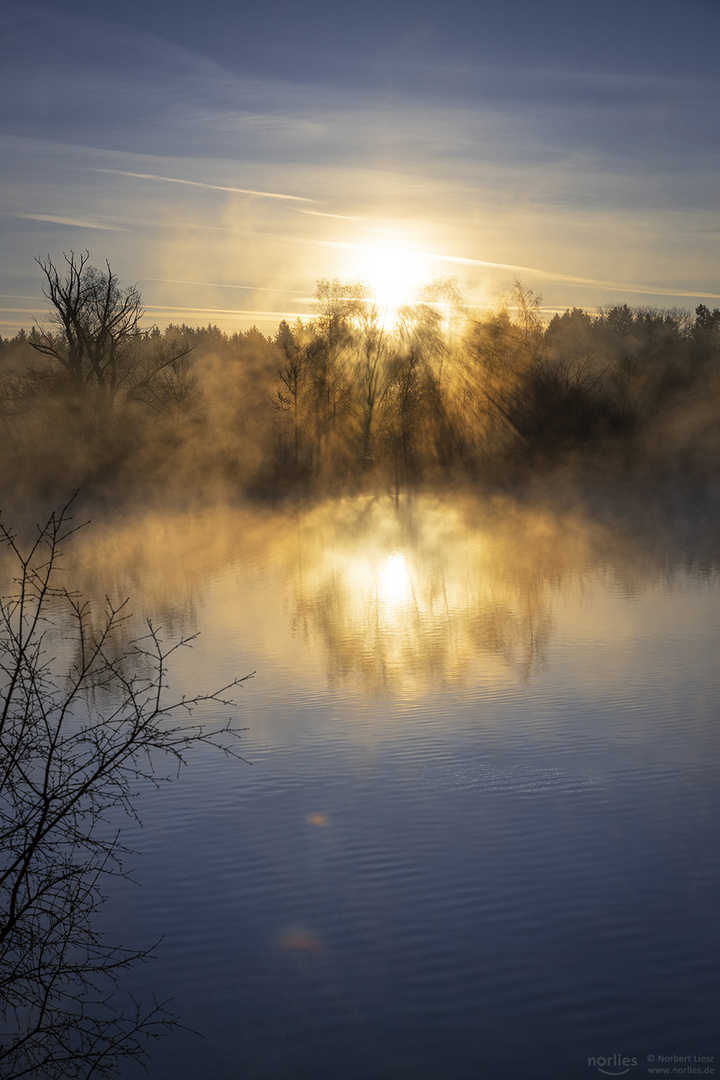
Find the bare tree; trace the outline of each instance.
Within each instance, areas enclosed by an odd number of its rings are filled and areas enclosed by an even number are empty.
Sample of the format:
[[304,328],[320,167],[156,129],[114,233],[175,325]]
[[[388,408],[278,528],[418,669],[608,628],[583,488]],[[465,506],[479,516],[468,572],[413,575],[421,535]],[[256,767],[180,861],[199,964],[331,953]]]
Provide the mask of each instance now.
[[292,460],[296,466],[300,463],[302,434],[301,425],[303,406],[303,393],[308,374],[307,352],[299,338],[299,333],[294,334],[286,321],[282,320],[278,327],[275,342],[282,357],[281,363],[276,370],[279,383],[275,388],[271,397],[273,406],[288,415],[292,423]]
[[[127,854],[111,824],[119,812],[134,814],[133,798],[142,783],[156,784],[176,773],[192,749],[208,743],[237,758],[238,730],[230,724],[206,727],[183,720],[201,701],[229,705],[226,695],[242,678],[213,693],[167,701],[168,662],[190,639],[167,647],[151,622],[142,636],[131,639],[127,604],[110,604],[97,622],[89,604],[59,584],[61,548],[74,530],[67,509],[50,518],[26,552],[0,518],[0,549],[16,570],[11,592],[0,599],[0,1072],[6,1080],[77,1080],[114,1074],[121,1058],[145,1059],[147,1040],[167,1032],[177,1021],[164,1004],[121,1009],[115,987],[119,973],[150,953],[109,944],[94,926],[93,916],[104,899],[103,888],[113,876],[128,876],[123,862]],[[64,643],[71,634],[74,658],[65,670],[52,657],[53,636],[61,630]]]
[[355,378],[359,400],[359,406],[361,421],[361,454],[366,463],[374,457],[374,431],[377,408],[387,381],[387,371],[389,355],[383,327],[377,323],[368,325],[358,344],[355,368]]
[[191,351],[188,345],[174,342],[159,350],[156,342],[148,349],[148,340],[140,326],[145,313],[137,285],[122,288],[108,262],[104,272],[90,265],[88,252],[77,255],[72,251],[64,256],[65,268],[58,268],[49,257],[36,260],[46,278],[43,293],[50,306],[50,322],[53,329],[45,330],[36,328],[29,341],[35,350],[48,358],[54,370],[59,368],[77,405],[90,408],[92,422],[101,430],[110,423],[116,404],[151,397],[157,377]]

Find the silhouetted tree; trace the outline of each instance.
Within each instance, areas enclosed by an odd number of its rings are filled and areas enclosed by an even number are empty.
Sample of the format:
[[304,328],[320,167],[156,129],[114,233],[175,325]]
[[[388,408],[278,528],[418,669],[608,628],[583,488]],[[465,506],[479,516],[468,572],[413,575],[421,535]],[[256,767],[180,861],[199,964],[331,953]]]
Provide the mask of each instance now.
[[423,409],[423,363],[420,349],[411,347],[397,351],[390,360],[388,386],[384,396],[382,422],[382,437],[385,453],[390,459],[396,496],[402,484],[411,484],[418,478],[419,472]]
[[464,349],[464,362],[465,400],[469,419],[476,437],[494,450],[511,439],[521,439],[522,380],[531,357],[524,352],[522,334],[512,322],[507,309],[501,309],[498,313],[478,321],[471,327]]
[[[195,746],[209,743],[234,756],[237,731],[230,726],[190,726],[182,717],[203,700],[224,703],[225,692],[243,679],[206,696],[167,701],[168,660],[187,640],[167,648],[150,622],[144,635],[129,641],[126,604],[108,606],[98,620],[88,604],[59,584],[61,549],[73,530],[67,509],[49,519],[27,551],[23,550],[12,530],[0,520],[0,556],[16,577],[9,593],[0,597],[0,1070],[4,1079],[67,1080],[111,1075],[120,1057],[145,1058],[146,1041],[168,1031],[176,1021],[163,1005],[122,1009],[113,994],[119,973],[149,953],[109,944],[94,925],[94,915],[103,900],[103,884],[126,873],[122,860],[126,852],[107,822],[118,810],[133,814],[133,798],[140,784],[161,780],[162,759],[169,761],[172,775]],[[53,659],[50,641],[60,632],[75,655],[66,671]]]
[[549,361],[567,362],[577,357],[591,358],[598,348],[599,342],[592,316],[580,308],[567,309],[563,314],[554,314],[544,333],[544,345]]
[[272,404],[291,418],[292,430],[292,460],[296,467],[300,463],[302,432],[303,399],[308,373],[307,354],[302,344],[284,319],[279,326],[275,341],[281,356],[281,362],[276,372],[279,382],[272,394]]
[[118,400],[126,403],[152,398],[158,378],[168,367],[174,365],[190,351],[188,345],[175,343],[165,347],[161,338],[148,341],[140,326],[144,313],[140,294],[136,286],[122,287],[108,264],[103,272],[90,265],[88,252],[78,255],[73,252],[64,256],[65,268],[60,270],[50,259],[36,260],[45,278],[43,293],[50,306],[50,330],[36,329],[30,339],[31,346],[50,361],[50,370],[60,371],[76,405],[101,433],[110,426]]
[[310,327],[311,335],[304,348],[305,362],[308,374],[306,392],[308,424],[311,432],[313,467],[316,473],[339,464],[338,456],[341,450],[345,453],[348,433],[347,422],[352,412],[351,362],[359,328],[366,317],[369,291],[363,283],[320,280],[317,284],[315,299],[316,315]]
[[695,318],[691,333],[693,355],[696,360],[705,361],[713,357],[720,357],[720,309],[717,308],[711,311],[707,306],[700,304],[695,311]]

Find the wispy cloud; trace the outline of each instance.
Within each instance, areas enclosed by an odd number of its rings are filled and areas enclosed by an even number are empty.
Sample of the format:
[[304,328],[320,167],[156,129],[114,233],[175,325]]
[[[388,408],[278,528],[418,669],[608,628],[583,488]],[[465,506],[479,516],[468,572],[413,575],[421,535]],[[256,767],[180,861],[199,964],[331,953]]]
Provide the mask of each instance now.
[[720,299],[720,294],[711,292],[697,292],[653,285],[613,281],[582,277],[545,269],[452,256],[427,254],[423,256],[438,261],[498,269],[511,270],[518,273],[529,274],[572,286],[588,287],[639,294],[675,297]]
[[[420,251],[412,251],[412,257],[432,262],[509,271],[519,274],[530,275],[571,286],[584,287],[646,295],[651,295],[686,298],[720,299],[720,293],[684,289],[645,284],[589,278],[568,274],[563,272],[517,264],[485,260],[453,255]],[[371,253],[378,250],[372,246],[346,242],[318,240],[315,243],[321,246]]]
[[246,320],[250,319],[255,323],[269,323],[274,331],[279,320],[286,320],[307,319],[308,311],[245,309],[232,309],[212,308],[155,306],[149,305],[144,309],[150,317],[156,319],[168,319],[172,320],[182,317],[187,320],[204,322],[210,317],[226,321],[229,316],[230,325],[237,326],[236,319],[241,318]]
[[[288,312],[278,311],[266,311],[255,309],[232,309],[212,308],[190,307],[175,307],[155,305],[148,305],[145,310],[149,312],[189,313],[204,314],[220,314],[275,317],[285,317]],[[304,317],[307,313],[292,313],[299,317]]]
[[262,287],[254,285],[247,285],[202,281],[197,281],[186,279],[180,279],[161,277],[145,277],[140,280],[147,281],[153,281],[164,282],[174,284],[183,284],[195,286],[205,286],[213,288],[220,288],[240,290],[255,292],[268,292],[276,294],[283,293],[290,295],[305,295],[305,290],[292,290]]
[[[565,70],[557,58],[522,56],[507,64],[490,49],[479,64],[470,45],[454,54],[404,52],[392,44],[376,63],[327,84],[304,53],[297,72],[243,63],[223,64],[193,51],[194,39],[182,47],[146,29],[73,14],[76,3],[59,7],[7,0],[15,16],[0,15],[5,50],[0,72],[0,244],[6,256],[0,269],[0,291],[25,294],[37,287],[33,255],[67,244],[95,246],[125,280],[143,280],[148,304],[203,301],[211,318],[224,302],[301,306],[316,280],[333,276],[346,281],[360,273],[374,242],[412,247],[422,271],[456,274],[469,300],[501,292],[518,277],[543,293],[548,306],[622,299],[682,305],[682,297],[718,301],[717,113],[720,102],[720,79],[698,69],[676,77],[598,69]],[[262,10],[256,7],[241,16],[252,21]],[[173,275],[196,273],[197,283]]]
[[119,175],[144,180],[157,181],[238,194],[272,199],[312,203],[318,200],[290,194],[220,185],[205,182],[169,177],[147,173],[140,173],[118,169],[100,168],[95,168],[91,171]]
[[81,228],[108,231],[125,231],[124,227],[110,224],[94,220],[51,214],[27,213],[17,212],[10,215],[14,218],[32,220],[62,225],[75,228]]
[[360,216],[332,213],[306,209],[297,207],[299,208],[293,208],[296,212],[312,216],[352,221],[360,221],[364,220]]

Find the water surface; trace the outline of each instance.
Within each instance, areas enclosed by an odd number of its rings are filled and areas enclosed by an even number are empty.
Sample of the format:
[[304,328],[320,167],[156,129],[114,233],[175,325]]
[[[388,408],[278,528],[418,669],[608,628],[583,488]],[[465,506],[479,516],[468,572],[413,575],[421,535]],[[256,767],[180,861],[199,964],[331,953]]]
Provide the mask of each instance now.
[[720,639],[718,554],[713,535],[684,528],[661,535],[657,520],[598,525],[579,512],[556,514],[504,503],[480,505],[418,498],[401,505],[365,498],[287,515],[213,511],[96,527],[80,541],[77,583],[87,591],[131,592],[136,610],[162,623],[168,636],[202,632],[173,675],[173,689],[194,692],[256,670],[238,694],[244,765],[203,751],[176,783],[140,799],[144,830],[127,830],[141,887],[120,886],[105,913],[115,935],[140,946],[164,936],[156,961],[124,982],[138,996],[174,997],[174,1007],[203,1037],[180,1032],[153,1048],[152,1080],[331,1080],[585,1077],[600,1074],[588,1058],[634,1056],[630,1075],[647,1075],[649,1054],[717,1055],[718,883]]

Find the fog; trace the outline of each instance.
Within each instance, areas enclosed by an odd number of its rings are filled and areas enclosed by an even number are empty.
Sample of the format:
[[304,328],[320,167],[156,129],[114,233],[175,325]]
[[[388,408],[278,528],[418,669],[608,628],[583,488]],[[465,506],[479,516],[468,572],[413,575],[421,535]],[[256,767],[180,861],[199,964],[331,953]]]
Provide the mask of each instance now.
[[[87,520],[88,505],[75,507],[74,524],[83,525],[64,545],[61,585],[88,601],[95,620],[101,620],[108,601],[118,608],[129,597],[120,634],[126,642],[146,632],[148,619],[172,642],[200,635],[177,663],[183,682],[197,690],[256,669],[262,676],[282,666],[289,694],[308,679],[357,692],[416,698],[435,692],[494,680],[531,682],[546,666],[555,644],[557,603],[577,604],[577,619],[583,619],[583,596],[606,590],[627,597],[643,597],[654,589],[667,590],[685,571],[707,582],[717,579],[717,507],[632,500],[583,507],[514,495],[479,496],[455,491],[406,495],[353,495],[288,506],[245,504],[106,510]],[[238,642],[232,665],[218,666],[216,642]],[[54,648],[65,661],[63,620],[58,622]],[[12,570],[4,552],[1,574],[6,582]]]
[[0,492],[5,507],[56,506],[77,489],[88,503],[105,507],[176,506],[317,500],[351,494],[401,494],[423,489],[494,494],[533,490],[566,500],[568,491],[618,493],[623,485],[714,489],[720,446],[716,419],[720,402],[720,310],[699,306],[694,313],[614,305],[593,314],[574,307],[545,321],[539,297],[520,283],[489,310],[469,310],[453,280],[436,280],[419,293],[415,303],[384,311],[363,282],[318,281],[314,319],[280,324],[273,338],[252,330],[229,335],[212,326],[141,329],[142,301],[136,289],[122,286],[110,268],[94,270],[87,254],[39,263],[46,277],[47,322],[0,343],[0,424],[5,457]]

